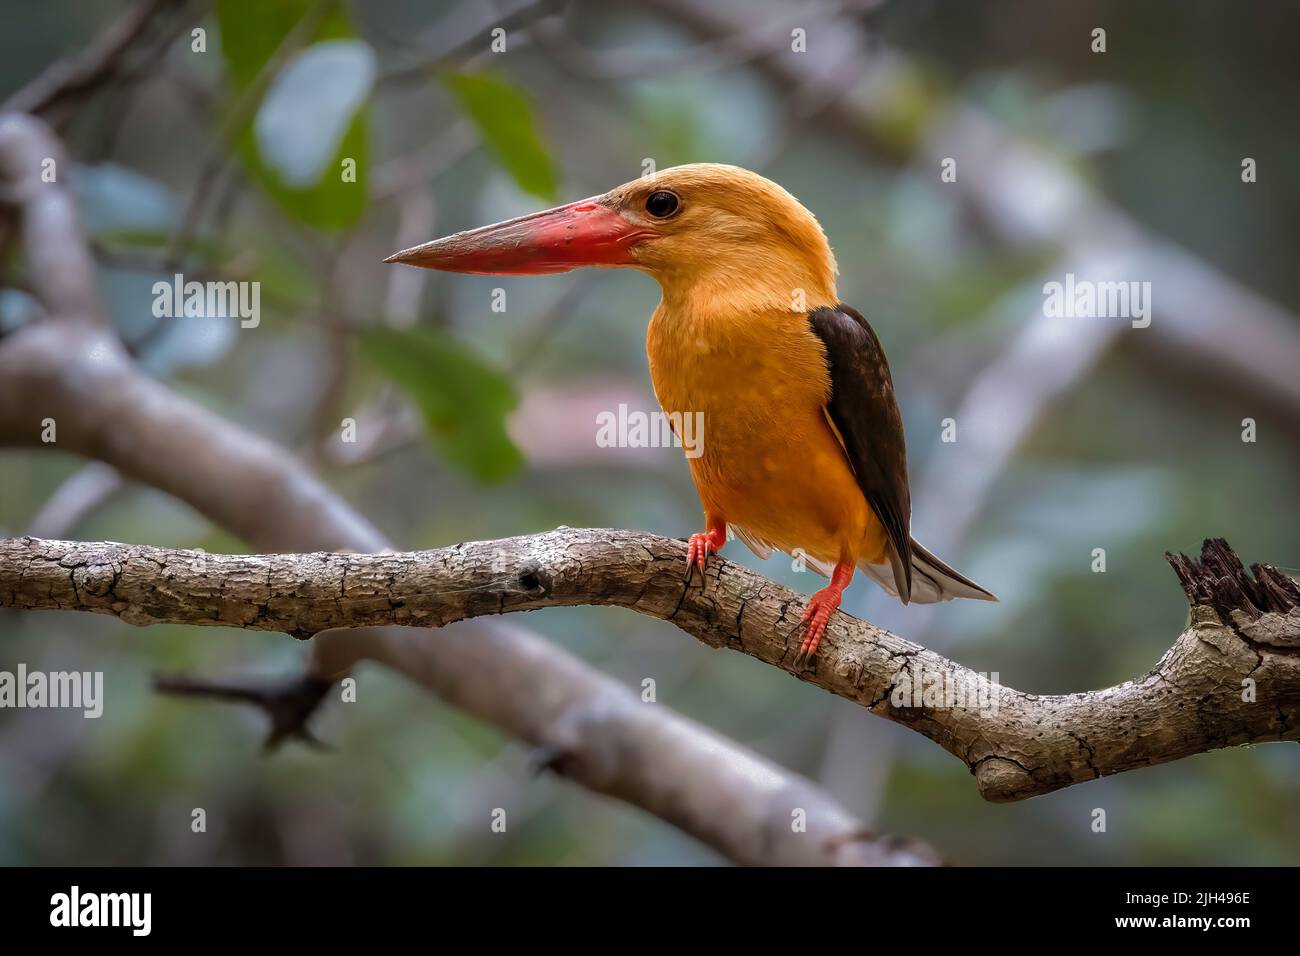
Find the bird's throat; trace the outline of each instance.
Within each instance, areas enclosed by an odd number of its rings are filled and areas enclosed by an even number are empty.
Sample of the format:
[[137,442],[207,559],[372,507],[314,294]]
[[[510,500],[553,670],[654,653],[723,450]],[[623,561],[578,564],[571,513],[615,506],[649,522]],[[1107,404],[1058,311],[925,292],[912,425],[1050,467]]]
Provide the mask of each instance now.
[[720,266],[691,272],[658,276],[663,294],[663,308],[673,320],[689,324],[709,325],[719,322],[744,321],[747,317],[775,313],[805,314],[819,307],[836,305],[837,300],[833,278],[814,275],[811,271],[782,270],[778,273],[757,271],[741,267]]

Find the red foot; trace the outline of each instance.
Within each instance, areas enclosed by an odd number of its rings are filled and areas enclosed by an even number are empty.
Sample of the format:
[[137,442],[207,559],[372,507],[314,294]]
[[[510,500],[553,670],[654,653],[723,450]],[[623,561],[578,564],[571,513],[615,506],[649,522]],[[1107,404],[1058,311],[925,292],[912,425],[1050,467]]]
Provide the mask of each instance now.
[[708,554],[720,552],[726,541],[726,534],[725,525],[710,527],[707,531],[693,534],[689,537],[686,577],[688,581],[694,569],[698,565],[702,576],[705,570]]
[[811,660],[820,644],[830,618],[840,606],[843,592],[852,578],[854,568],[852,564],[838,564],[835,569],[830,584],[812,596],[804,612],[799,627],[806,627],[805,636],[794,662],[794,669],[800,669]]

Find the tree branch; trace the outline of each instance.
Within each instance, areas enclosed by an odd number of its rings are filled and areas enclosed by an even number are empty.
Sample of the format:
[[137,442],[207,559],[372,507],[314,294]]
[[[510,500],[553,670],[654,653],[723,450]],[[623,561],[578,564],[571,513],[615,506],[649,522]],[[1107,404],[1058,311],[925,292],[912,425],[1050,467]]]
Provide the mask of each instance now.
[[805,598],[726,559],[711,562],[704,582],[684,583],[685,546],[679,541],[630,531],[562,528],[549,533],[412,553],[230,556],[107,543],[82,544],[25,538],[0,541],[0,607],[79,610],[111,614],[131,624],[184,623],[286,632],[302,639],[329,628],[389,625],[436,627],[478,616],[557,606],[616,605],[673,623],[709,646],[739,650],[926,735],[969,765],[983,796],[996,802],[1022,799],[1091,779],[1231,745],[1300,738],[1300,587],[1268,565],[1254,565],[1252,578],[1223,540],[1206,541],[1200,560],[1168,555],[1193,607],[1190,623],[1149,675],[1113,688],[1066,695],[1036,696],[1000,686],[960,665],[864,621],[836,615],[810,672],[798,672],[793,664],[800,640],[794,634]]
[[[24,114],[0,113],[0,210],[7,205],[20,210],[22,246],[30,285],[37,291],[48,313],[64,321],[102,322],[102,315],[96,290],[94,262],[80,230],[75,202],[70,192],[62,187],[70,169],[61,144],[43,123]],[[42,175],[53,171],[56,181],[47,183]]]
[[73,56],[57,60],[8,98],[0,108],[3,112],[42,113],[65,99],[76,97],[94,89],[111,79],[120,68],[123,60],[132,46],[147,30],[151,21],[167,6],[177,6],[180,0],[141,0],[109,24],[105,32]]

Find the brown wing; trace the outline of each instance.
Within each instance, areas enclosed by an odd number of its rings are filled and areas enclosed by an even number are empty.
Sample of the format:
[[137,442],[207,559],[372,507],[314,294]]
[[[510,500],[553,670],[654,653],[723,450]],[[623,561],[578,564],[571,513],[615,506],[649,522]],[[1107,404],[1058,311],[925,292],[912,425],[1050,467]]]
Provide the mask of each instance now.
[[910,533],[910,498],[903,427],[885,354],[871,326],[857,311],[841,303],[834,308],[824,307],[809,313],[810,328],[824,343],[832,389],[825,411],[838,432],[859,487],[884,528],[891,547],[890,557],[898,593],[904,604],[910,600],[912,580],[912,549]]

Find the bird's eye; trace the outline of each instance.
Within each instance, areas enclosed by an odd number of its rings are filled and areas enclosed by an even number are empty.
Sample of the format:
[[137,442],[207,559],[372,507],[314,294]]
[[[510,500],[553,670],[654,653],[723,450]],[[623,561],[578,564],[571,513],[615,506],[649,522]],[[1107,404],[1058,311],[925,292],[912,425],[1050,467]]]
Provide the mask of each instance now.
[[674,193],[660,190],[650,193],[646,200],[645,208],[649,214],[657,218],[668,218],[678,211],[680,203],[679,199]]

